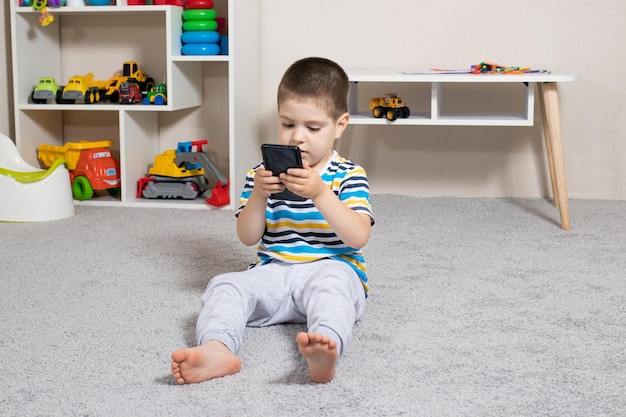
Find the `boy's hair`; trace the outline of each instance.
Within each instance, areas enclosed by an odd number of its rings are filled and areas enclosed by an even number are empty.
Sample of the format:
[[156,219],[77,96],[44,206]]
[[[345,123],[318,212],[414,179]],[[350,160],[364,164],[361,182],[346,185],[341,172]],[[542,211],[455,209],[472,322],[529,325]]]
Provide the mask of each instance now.
[[285,99],[306,100],[312,100],[335,120],[348,111],[348,98],[350,87],[348,76],[338,64],[326,58],[310,57],[301,59],[293,63],[285,72],[278,87],[278,108]]

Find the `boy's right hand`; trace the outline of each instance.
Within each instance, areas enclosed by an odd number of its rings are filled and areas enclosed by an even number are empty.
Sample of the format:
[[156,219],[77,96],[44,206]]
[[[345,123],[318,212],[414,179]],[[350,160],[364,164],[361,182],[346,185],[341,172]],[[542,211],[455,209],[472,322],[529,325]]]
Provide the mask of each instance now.
[[266,170],[263,166],[256,170],[254,181],[254,186],[253,193],[258,193],[256,194],[262,196],[265,198],[272,194],[276,194],[284,191],[285,187],[280,178],[273,175],[272,171]]

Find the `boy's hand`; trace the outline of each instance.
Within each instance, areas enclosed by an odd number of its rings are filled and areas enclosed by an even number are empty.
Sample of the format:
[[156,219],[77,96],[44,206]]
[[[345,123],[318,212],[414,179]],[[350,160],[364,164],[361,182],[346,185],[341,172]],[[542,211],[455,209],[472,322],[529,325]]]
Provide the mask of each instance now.
[[285,189],[285,185],[282,183],[280,178],[273,175],[272,171],[266,170],[263,166],[256,171],[254,178],[254,184],[253,193],[259,193],[259,195],[265,198],[272,194],[280,193]]
[[281,174],[282,182],[289,190],[298,195],[310,199],[339,238],[347,245],[354,248],[361,248],[366,244],[369,238],[371,227],[371,218],[366,214],[357,212],[342,203],[322,179],[318,172],[310,167],[307,162],[303,160],[303,168],[290,168],[286,174]]
[[307,162],[303,160],[303,168],[290,168],[287,172],[280,175],[280,179],[286,188],[301,197],[313,199],[327,189],[326,185],[320,176],[318,172],[311,168]]

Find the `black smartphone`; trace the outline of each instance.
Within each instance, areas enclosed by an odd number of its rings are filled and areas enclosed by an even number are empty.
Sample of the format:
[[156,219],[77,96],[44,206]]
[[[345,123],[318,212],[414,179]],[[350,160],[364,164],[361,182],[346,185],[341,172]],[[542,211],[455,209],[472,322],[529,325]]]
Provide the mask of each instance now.
[[266,169],[271,171],[276,177],[285,172],[290,168],[302,168],[302,163],[300,150],[297,146],[270,144],[262,144],[261,149],[263,158],[263,162]]
[[[289,168],[302,168],[302,162],[300,149],[296,146],[272,144],[262,144],[261,149],[264,167],[268,170],[272,171],[273,175],[278,176],[282,173],[286,173]],[[278,199],[294,201],[304,201],[307,199],[297,195],[286,188],[283,192],[272,195],[273,198]]]

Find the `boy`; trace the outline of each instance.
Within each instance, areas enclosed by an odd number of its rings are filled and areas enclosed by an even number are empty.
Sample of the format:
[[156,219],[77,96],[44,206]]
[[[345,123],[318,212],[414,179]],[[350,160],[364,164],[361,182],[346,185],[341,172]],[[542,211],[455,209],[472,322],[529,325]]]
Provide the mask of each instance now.
[[[354,324],[363,314],[368,287],[361,248],[367,243],[373,222],[366,173],[361,167],[339,156],[333,148],[334,141],[340,138],[349,122],[348,108],[349,80],[343,69],[332,61],[321,58],[306,58],[293,63],[284,74],[278,89],[278,144],[299,146],[304,168],[292,168],[278,177],[261,164],[249,171],[237,213],[237,233],[241,242],[249,246],[258,244],[259,259],[245,271],[218,275],[211,280],[202,299],[202,309],[196,325],[198,346],[172,352],[172,374],[179,384],[199,382],[236,373],[241,369],[241,361],[237,356],[246,326],[267,326],[280,323],[306,323],[309,331],[297,333],[296,340],[300,352],[306,358],[312,381],[323,383],[331,381],[335,374],[337,358],[343,353],[350,338]],[[307,201],[286,201],[272,197],[286,188]]]

